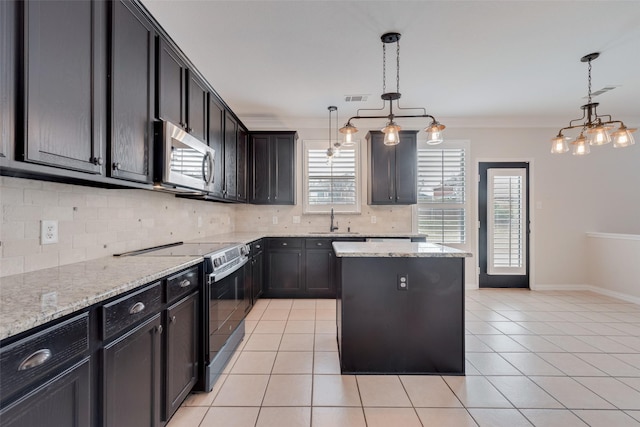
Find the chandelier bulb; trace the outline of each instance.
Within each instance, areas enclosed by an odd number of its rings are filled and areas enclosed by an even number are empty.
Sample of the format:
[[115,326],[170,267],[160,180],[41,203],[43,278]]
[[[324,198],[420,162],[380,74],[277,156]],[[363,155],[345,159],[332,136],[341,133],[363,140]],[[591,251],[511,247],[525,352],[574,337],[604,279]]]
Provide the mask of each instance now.
[[568,140],[569,138],[565,137],[561,132],[554,138],[550,141],[552,142],[551,153],[556,154],[560,154],[565,153],[569,151]]
[[622,148],[630,146],[635,144],[634,138],[632,134],[638,129],[632,128],[628,128],[623,124],[621,124],[619,129],[612,133],[613,143],[614,148]]
[[572,154],[578,156],[586,155],[590,153],[590,149],[586,137],[585,138],[582,132],[580,134],[572,144],[573,146],[573,150]]

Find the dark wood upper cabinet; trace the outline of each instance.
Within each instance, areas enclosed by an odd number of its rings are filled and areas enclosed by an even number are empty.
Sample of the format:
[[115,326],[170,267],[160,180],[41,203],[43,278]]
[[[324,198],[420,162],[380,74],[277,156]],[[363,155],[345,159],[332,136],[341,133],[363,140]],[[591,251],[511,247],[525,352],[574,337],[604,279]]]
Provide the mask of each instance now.
[[186,97],[186,87],[185,82],[187,66],[185,61],[182,57],[167,41],[160,37],[158,38],[157,61],[157,109],[156,114],[157,118],[169,121],[183,128],[187,127],[184,101]]
[[214,95],[209,94],[209,108],[208,113],[209,117],[208,124],[208,145],[214,149],[214,189],[210,196],[219,198],[223,198],[225,172],[224,174],[224,130],[225,110],[223,106]]
[[110,153],[109,166],[110,176],[142,182],[152,182],[151,159],[153,143],[153,115],[154,95],[155,31],[152,24],[133,2],[122,0],[118,0],[111,3],[111,43],[110,80],[111,102]]
[[234,118],[229,114],[225,114],[225,130],[224,153],[225,186],[224,192],[224,196],[226,199],[237,200],[237,139],[238,125]]
[[0,1],[0,63],[2,63],[2,72],[0,75],[0,161],[12,158],[11,153],[14,143],[15,133],[15,82],[16,60],[16,35],[15,31],[16,17],[16,4],[14,0]]
[[256,132],[250,134],[249,153],[249,194],[248,199],[250,203],[257,204],[295,205],[295,145],[297,138],[297,132]]
[[106,136],[106,21],[106,3],[101,1],[72,1],[24,1],[24,80],[25,113],[23,133],[24,146],[18,156],[21,160],[98,174],[103,173],[103,160]]
[[248,143],[248,133],[243,129],[239,127],[237,135],[237,177],[237,200],[241,202],[247,202],[247,165]]
[[207,131],[206,127],[207,119],[207,89],[205,84],[194,72],[188,71],[187,112],[186,117],[187,127],[187,131],[203,142],[207,142]]
[[369,204],[376,205],[402,204],[404,205],[417,203],[417,131],[400,131],[400,144],[393,146],[384,145],[384,134],[379,131],[371,131],[367,136],[369,143],[370,170],[368,198]]

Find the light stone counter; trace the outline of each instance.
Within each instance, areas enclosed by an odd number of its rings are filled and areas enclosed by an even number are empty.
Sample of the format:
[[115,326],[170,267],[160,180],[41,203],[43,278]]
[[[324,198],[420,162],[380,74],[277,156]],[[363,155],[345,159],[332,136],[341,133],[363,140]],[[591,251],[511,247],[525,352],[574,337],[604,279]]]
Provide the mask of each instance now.
[[404,239],[409,238],[424,238],[424,235],[413,233],[382,233],[370,232],[364,233],[352,232],[348,233],[334,232],[283,232],[272,233],[240,232],[234,232],[199,238],[186,243],[230,243],[235,242],[247,244],[259,239],[271,237],[292,238],[347,238],[388,238],[386,239],[400,238]]
[[201,262],[202,257],[105,257],[99,259],[0,278],[0,339],[4,339],[105,300]]
[[337,257],[469,257],[473,255],[468,252],[438,244],[421,242],[334,242],[333,247]]

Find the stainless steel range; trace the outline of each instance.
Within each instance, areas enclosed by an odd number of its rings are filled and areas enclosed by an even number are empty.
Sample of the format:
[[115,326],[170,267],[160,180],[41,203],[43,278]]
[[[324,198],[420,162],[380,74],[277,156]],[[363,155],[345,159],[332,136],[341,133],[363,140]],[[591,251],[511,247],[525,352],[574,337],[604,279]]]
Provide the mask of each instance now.
[[201,367],[203,366],[197,388],[210,391],[245,334],[244,318],[251,308],[251,285],[247,273],[249,246],[239,243],[178,243],[131,252],[122,255],[155,256],[203,256],[204,260],[205,283],[201,307],[203,322]]

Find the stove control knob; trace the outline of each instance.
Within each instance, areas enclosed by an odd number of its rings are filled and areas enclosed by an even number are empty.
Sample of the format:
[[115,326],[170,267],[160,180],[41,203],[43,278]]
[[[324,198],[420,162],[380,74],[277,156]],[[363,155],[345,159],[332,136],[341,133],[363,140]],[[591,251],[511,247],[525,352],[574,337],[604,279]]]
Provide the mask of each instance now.
[[240,251],[241,255],[245,256],[249,254],[250,253],[250,249],[248,245],[244,245],[240,247]]
[[221,263],[221,259],[219,258],[214,258],[213,260],[213,264],[215,268],[220,267]]

